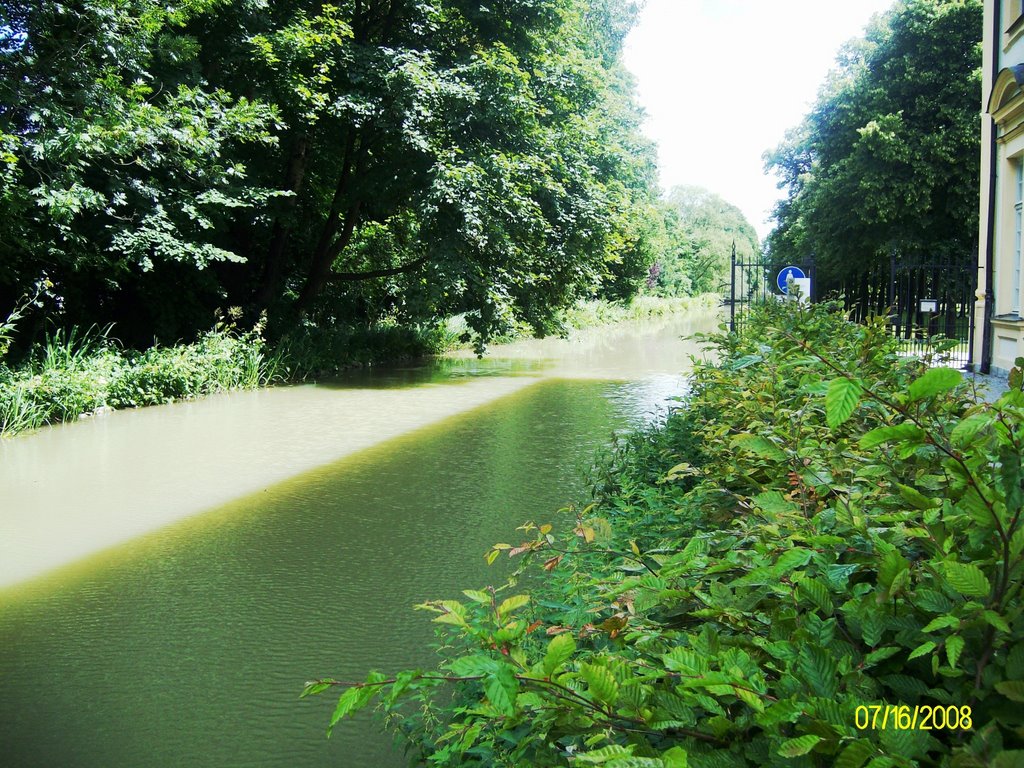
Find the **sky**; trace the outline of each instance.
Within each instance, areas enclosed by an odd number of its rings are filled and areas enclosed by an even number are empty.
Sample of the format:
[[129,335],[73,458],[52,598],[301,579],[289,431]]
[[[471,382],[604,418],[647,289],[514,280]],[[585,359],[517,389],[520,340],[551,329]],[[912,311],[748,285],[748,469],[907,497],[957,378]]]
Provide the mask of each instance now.
[[787,129],[797,125],[810,108],[843,43],[861,35],[872,15],[890,8],[894,0],[851,0],[833,3],[816,0],[648,0],[637,25],[626,40],[624,62],[636,78],[639,100],[647,114],[644,132],[658,144],[660,182],[666,190],[677,185],[695,185],[710,189],[741,209],[763,239],[771,228],[768,218],[774,201],[782,197],[774,176],[764,174],[762,154],[780,144]]

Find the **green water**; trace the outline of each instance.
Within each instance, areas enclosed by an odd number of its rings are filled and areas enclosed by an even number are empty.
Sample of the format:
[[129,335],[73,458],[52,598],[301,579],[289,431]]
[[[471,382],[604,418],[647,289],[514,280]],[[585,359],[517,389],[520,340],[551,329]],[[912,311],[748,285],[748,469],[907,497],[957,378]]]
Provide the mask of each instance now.
[[[633,382],[554,378],[531,380],[485,404],[406,433],[238,499],[0,590],[0,765],[16,767],[227,766],[404,766],[402,754],[368,717],[342,727],[328,742],[324,731],[336,697],[297,698],[304,682],[319,675],[358,680],[369,671],[433,665],[431,616],[411,607],[427,599],[459,597],[461,589],[500,582],[504,566],[487,567],[483,555],[491,543],[516,539],[515,527],[528,520],[559,523],[557,509],[583,498],[583,476],[596,451],[618,431],[647,418],[681,385],[679,377],[647,374]],[[458,400],[465,388],[433,383]],[[407,377],[384,376],[387,388]]]

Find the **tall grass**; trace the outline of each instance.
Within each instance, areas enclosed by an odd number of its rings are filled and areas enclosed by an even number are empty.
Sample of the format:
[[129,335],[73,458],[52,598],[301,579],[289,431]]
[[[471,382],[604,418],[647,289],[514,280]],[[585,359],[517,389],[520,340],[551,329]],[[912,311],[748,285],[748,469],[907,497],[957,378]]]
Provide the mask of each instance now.
[[0,435],[7,436],[53,423],[72,420],[99,410],[145,406],[198,397],[216,392],[261,387],[276,378],[279,361],[276,356],[268,355],[259,328],[242,333],[222,323],[193,343],[168,347],[153,347],[141,353],[121,349],[110,336],[111,328],[53,332],[22,364],[12,368],[0,362]]
[[560,320],[567,329],[578,330],[606,325],[652,319],[688,312],[712,310],[719,303],[720,297],[716,294],[705,294],[700,296],[690,297],[674,297],[638,296],[627,302],[611,302],[604,300],[592,300],[579,302],[562,313]]

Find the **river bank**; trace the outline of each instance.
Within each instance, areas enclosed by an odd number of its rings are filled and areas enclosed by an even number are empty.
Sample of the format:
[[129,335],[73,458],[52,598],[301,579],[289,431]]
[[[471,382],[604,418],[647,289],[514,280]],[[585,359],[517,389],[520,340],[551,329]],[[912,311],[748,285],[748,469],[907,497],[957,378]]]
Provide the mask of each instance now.
[[[853,325],[838,306],[766,304],[754,310],[742,334],[714,338],[720,361],[695,367],[690,395],[662,428],[637,432],[592,480],[592,499],[568,526],[525,525],[521,536],[491,549],[498,562],[521,557],[531,580],[424,604],[441,630],[442,660],[434,671],[387,669],[364,678],[320,679],[307,685],[307,693],[339,696],[331,724],[375,704],[386,713],[402,712],[411,747],[431,765],[588,765],[710,768],[714,766],[866,765],[1000,764],[1022,753],[1020,707],[1024,657],[1021,576],[1024,572],[1023,461],[1024,395],[1017,384],[992,403],[978,402],[976,389],[959,371],[905,358],[883,324]],[[941,730],[875,729],[869,725],[874,702],[895,702],[891,715],[909,724],[912,713],[936,712],[947,718]]]

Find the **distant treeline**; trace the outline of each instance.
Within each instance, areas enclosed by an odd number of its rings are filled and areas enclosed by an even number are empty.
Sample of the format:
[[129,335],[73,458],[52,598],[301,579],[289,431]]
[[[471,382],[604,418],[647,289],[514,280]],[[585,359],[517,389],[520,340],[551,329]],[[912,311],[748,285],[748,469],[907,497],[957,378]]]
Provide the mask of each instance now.
[[626,298],[643,289],[689,293],[716,286],[712,265],[657,193],[653,146],[641,136],[632,80],[619,61],[622,43],[636,16],[636,4],[619,0],[345,0],[331,4],[293,0],[180,0],[85,0],[76,3],[0,2],[0,314],[46,279],[46,312],[65,326],[115,322],[117,336],[134,345],[188,338],[210,327],[216,307],[240,306],[251,321],[267,309],[273,333],[300,321],[316,325],[392,323],[412,326],[464,312],[477,338],[488,338],[524,323],[542,334],[555,328],[556,311],[583,297]]

